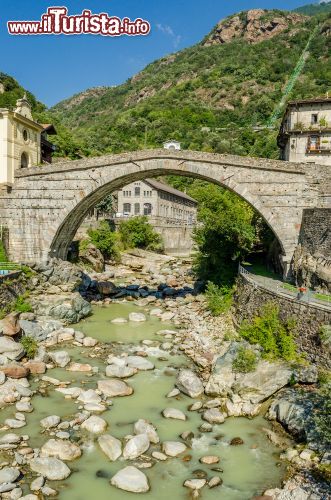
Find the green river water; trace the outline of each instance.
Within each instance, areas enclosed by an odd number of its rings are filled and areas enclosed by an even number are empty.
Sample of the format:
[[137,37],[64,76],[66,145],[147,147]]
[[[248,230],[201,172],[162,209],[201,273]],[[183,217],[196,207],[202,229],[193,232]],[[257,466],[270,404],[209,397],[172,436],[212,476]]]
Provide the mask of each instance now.
[[[152,487],[149,493],[137,495],[148,500],[178,500],[190,498],[189,490],[183,487],[184,480],[194,477],[193,472],[199,469],[205,471],[208,477],[219,475],[223,480],[223,485],[212,489],[205,487],[201,491],[201,499],[248,500],[268,488],[279,486],[285,470],[278,463],[279,451],[270,442],[261,428],[270,426],[261,416],[251,420],[244,418],[228,418],[224,424],[214,426],[211,433],[200,433],[198,427],[203,423],[200,413],[186,410],[194,400],[184,395],[170,399],[165,396],[174,386],[176,372],[173,368],[192,365],[190,360],[183,355],[173,356],[169,354],[163,361],[150,357],[157,367],[152,371],[140,372],[127,381],[134,389],[134,395],[113,399],[113,407],[99,415],[109,423],[106,432],[120,438],[133,433],[133,423],[142,417],[156,425],[161,442],[165,440],[181,441],[179,435],[188,429],[196,435],[191,448],[183,455],[191,455],[191,460],[187,462],[180,457],[157,463],[151,468],[143,469]],[[124,492],[110,485],[109,480],[114,473],[128,464],[121,459],[111,463],[98,447],[96,436],[86,435],[81,459],[67,463],[73,472],[65,482],[47,482],[59,492],[59,500],[132,500],[137,494]],[[162,342],[162,337],[154,335],[157,330],[174,327],[170,324],[165,324],[154,318],[142,323],[111,324],[110,320],[116,317],[127,317],[130,312],[140,310],[135,305],[122,303],[101,307],[94,307],[94,315],[74,327],[103,342],[117,343],[113,346],[117,352],[126,351],[146,339]],[[39,422],[44,417],[55,414],[68,419],[78,411],[78,404],[50,388],[47,396],[35,395],[32,400],[34,411],[27,415],[27,425],[18,431],[30,436],[29,446],[40,447],[48,438],[47,434],[41,434]],[[81,385],[85,388],[96,388],[97,379],[104,378],[105,360],[90,357],[91,349],[62,344],[53,349],[67,351],[73,360],[99,367],[99,373],[89,376],[85,373],[75,373],[56,368],[47,371],[48,376],[71,382],[72,387]],[[167,407],[179,408],[187,414],[187,422],[162,418],[161,411]],[[222,458],[217,467],[224,469],[222,473],[210,470],[215,466],[202,465],[198,459],[205,455],[217,455]],[[15,406],[1,411],[2,420],[15,415]],[[244,446],[229,446],[229,440],[238,436],[244,440]],[[146,454],[159,449],[157,445],[152,445]],[[37,386],[32,382],[32,388]]]

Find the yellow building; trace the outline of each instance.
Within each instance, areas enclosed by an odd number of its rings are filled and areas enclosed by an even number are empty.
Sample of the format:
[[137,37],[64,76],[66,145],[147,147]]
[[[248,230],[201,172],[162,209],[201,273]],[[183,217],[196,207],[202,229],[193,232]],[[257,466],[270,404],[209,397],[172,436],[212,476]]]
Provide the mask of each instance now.
[[25,95],[16,102],[16,108],[13,110],[0,108],[0,184],[10,186],[14,183],[15,170],[22,168],[26,168],[37,165],[41,162],[41,134],[44,130],[44,126],[34,121],[31,112],[31,107]]

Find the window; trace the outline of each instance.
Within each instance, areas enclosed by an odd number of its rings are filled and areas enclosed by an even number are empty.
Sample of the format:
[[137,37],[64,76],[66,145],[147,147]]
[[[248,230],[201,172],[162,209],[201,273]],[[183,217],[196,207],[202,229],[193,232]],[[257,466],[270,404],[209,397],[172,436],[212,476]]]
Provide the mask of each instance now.
[[28,168],[29,164],[29,161],[28,156],[24,151],[21,156],[21,168]]
[[135,203],[134,208],[134,213],[135,215],[139,215],[140,213],[140,205],[139,203]]
[[141,189],[139,188],[141,187],[136,186],[135,189],[135,195],[136,197],[140,196]]
[[152,213],[152,205],[149,203],[144,203],[144,208],[143,206],[144,211],[144,215],[151,215]]
[[308,150],[312,151],[317,150],[320,148],[320,137],[318,136],[310,136],[308,139]]
[[123,213],[124,215],[129,214],[131,214],[131,204],[129,203],[124,203],[123,206]]
[[318,123],[318,114],[315,113],[311,115],[311,124],[313,125]]
[[26,129],[24,129],[23,132],[23,138],[26,143],[28,140],[28,133]]

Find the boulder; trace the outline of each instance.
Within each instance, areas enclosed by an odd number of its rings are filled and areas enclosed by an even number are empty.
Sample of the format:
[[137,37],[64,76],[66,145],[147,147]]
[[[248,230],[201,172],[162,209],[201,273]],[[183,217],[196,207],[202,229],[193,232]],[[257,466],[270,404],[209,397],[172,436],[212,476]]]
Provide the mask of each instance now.
[[126,384],[123,380],[111,379],[109,380],[102,380],[98,381],[98,388],[106,397],[127,396],[133,394],[133,388]]
[[0,483],[13,483],[18,479],[21,474],[20,470],[18,468],[14,467],[5,467],[1,469],[0,470]]
[[116,487],[123,490],[130,492],[139,493],[144,493],[149,491],[149,486],[147,478],[144,473],[135,467],[131,466],[128,466],[122,469],[113,476],[111,480],[111,484]]
[[95,272],[100,273],[104,271],[105,263],[104,257],[101,252],[96,246],[90,243],[86,246],[80,246],[79,252],[79,256],[80,260],[92,268]]
[[199,479],[193,478],[195,479],[189,479],[184,482],[184,486],[192,490],[198,490],[205,486],[206,482],[207,482],[206,479]]
[[121,456],[122,452],[122,445],[120,440],[110,435],[106,434],[104,434],[98,438],[98,443],[100,447],[105,454],[111,461],[115,461],[116,460]]
[[[33,338],[40,342],[45,340],[51,333],[61,329],[63,325],[62,326],[62,322],[55,320],[39,320],[37,321],[29,319],[22,319],[22,315],[20,315],[20,325],[26,336],[32,337]],[[42,361],[46,361],[43,358]]]
[[121,378],[127,378],[132,376],[138,372],[138,370],[137,369],[130,366],[121,366],[114,364],[113,364],[106,367],[106,376],[110,377]]
[[85,404],[88,404],[93,403],[97,404],[101,402],[101,398],[93,389],[89,389],[85,391],[81,391],[79,395],[78,396],[77,400]]
[[84,299],[78,292],[73,293],[67,293],[51,295],[47,295],[45,299],[34,303],[34,306],[37,314],[41,316],[48,316],[57,320],[61,320],[67,324],[77,323],[82,319],[90,315],[92,310],[91,304]]
[[65,351],[54,351],[49,353],[50,357],[54,363],[58,366],[62,368],[67,366],[68,365],[70,361],[70,357],[68,353]]
[[162,443],[162,451],[168,456],[175,457],[179,455],[184,452],[187,448],[185,444],[181,442],[170,441],[166,441]]
[[81,428],[86,430],[91,433],[97,434],[101,433],[105,431],[107,427],[107,422],[103,419],[101,417],[95,416],[94,415],[88,418],[82,423]]
[[102,282],[98,282],[97,284],[97,288],[98,292],[102,295],[111,296],[109,295],[114,295],[118,293],[119,289],[114,283],[108,281],[104,281]]
[[196,398],[202,395],[204,391],[203,385],[201,381],[194,372],[188,369],[181,369],[178,374],[176,381],[176,385],[180,391],[186,394],[192,398]]
[[5,365],[0,367],[0,369],[6,376],[14,379],[18,379],[25,378],[29,375],[30,371],[28,367],[17,364],[11,363],[12,364]]
[[79,446],[67,440],[57,439],[49,439],[41,448],[41,456],[51,457],[55,457],[61,460],[70,461],[80,457],[81,455],[81,451]]
[[40,425],[44,428],[46,429],[50,429],[56,427],[60,423],[61,419],[60,417],[56,415],[52,415],[45,418],[40,421]]
[[24,355],[25,352],[23,346],[19,343],[15,342],[12,338],[3,336],[4,337],[0,337],[0,354],[4,354],[8,359],[13,360],[17,360],[21,359]]
[[71,362],[67,367],[66,369],[67,371],[76,372],[91,372],[92,370],[92,366],[88,364],[84,364],[75,362]]
[[212,424],[220,424],[224,423],[225,419],[225,418],[222,412],[217,408],[210,408],[212,409],[207,409],[203,414],[203,419]]
[[37,361],[31,360],[27,362],[23,365],[30,371],[31,374],[44,374],[46,371],[46,364],[42,361]]
[[21,331],[21,327],[19,321],[19,313],[15,312],[12,312],[6,316],[1,320],[0,321],[0,330],[3,334],[3,335],[12,337],[20,333]]
[[156,431],[156,428],[150,423],[143,419],[139,419],[134,425],[134,430],[135,434],[145,434],[149,437],[148,438],[151,443],[156,444],[160,442],[159,437]]
[[127,356],[126,361],[127,365],[133,368],[143,371],[147,370],[151,370],[155,368],[154,364],[148,360],[140,356]]
[[31,470],[45,477],[49,480],[61,480],[65,479],[69,476],[71,472],[69,468],[65,463],[58,459],[53,457],[40,457],[38,458],[33,458],[30,462],[30,466]]
[[147,434],[139,434],[129,439],[129,440],[124,447],[123,454],[124,459],[128,459],[132,460],[138,457],[147,451],[150,445],[150,442]]
[[173,408],[167,408],[162,411],[162,415],[166,418],[181,420],[185,421],[186,420],[186,416],[181,410]]
[[143,313],[139,313],[133,312],[129,314],[129,320],[133,322],[144,322],[146,321],[146,317]]

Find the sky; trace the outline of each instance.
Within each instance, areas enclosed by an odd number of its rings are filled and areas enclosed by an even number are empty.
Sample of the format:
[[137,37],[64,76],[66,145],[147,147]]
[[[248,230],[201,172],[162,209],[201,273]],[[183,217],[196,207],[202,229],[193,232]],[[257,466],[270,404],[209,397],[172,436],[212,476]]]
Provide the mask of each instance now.
[[[50,0],[0,0],[0,70],[16,78],[23,87],[31,91],[37,98],[48,106],[52,106],[58,102],[86,89],[97,86],[110,86],[120,84],[141,70],[149,63],[168,54],[190,46],[200,41],[214,26],[220,19],[239,11],[257,8],[291,10],[306,3],[314,3],[303,0],[237,0],[223,1],[217,0]],[[106,12],[113,16],[145,19],[151,23],[151,32],[148,36],[130,37],[107,37],[88,35],[67,36],[63,35],[25,36],[12,36],[7,33],[7,20],[39,20],[41,16],[51,6],[66,6],[70,14],[80,14],[83,9],[89,9],[94,13]]]

